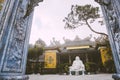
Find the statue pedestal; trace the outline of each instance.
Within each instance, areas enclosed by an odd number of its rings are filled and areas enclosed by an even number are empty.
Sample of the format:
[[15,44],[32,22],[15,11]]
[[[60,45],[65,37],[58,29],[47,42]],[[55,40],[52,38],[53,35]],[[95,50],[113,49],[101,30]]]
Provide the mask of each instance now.
[[85,71],[69,71],[69,75],[85,75]]
[[0,76],[0,80],[29,80],[29,77],[27,75],[19,76],[15,76],[17,75],[13,76]]
[[120,74],[113,74],[112,77],[114,80],[120,80]]
[[75,71],[75,75],[79,75],[79,71]]

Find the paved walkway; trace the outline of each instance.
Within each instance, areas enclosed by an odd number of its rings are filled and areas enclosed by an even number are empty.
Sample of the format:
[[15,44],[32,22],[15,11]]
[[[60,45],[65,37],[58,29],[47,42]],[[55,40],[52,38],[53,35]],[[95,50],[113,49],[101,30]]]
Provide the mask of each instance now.
[[29,80],[114,80],[112,78],[112,74],[102,74],[88,75],[81,75],[77,76],[73,75],[69,76],[71,75],[40,75],[38,74],[36,75],[32,74],[34,75],[29,75]]

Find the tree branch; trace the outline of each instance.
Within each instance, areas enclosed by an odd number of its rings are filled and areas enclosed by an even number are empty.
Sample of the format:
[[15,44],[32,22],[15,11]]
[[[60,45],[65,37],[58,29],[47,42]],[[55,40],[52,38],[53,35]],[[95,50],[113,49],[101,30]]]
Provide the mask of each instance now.
[[97,34],[106,35],[104,36],[108,37],[108,35],[104,33],[100,32],[98,32],[93,29],[92,28],[86,19],[85,21],[88,26],[90,30]]

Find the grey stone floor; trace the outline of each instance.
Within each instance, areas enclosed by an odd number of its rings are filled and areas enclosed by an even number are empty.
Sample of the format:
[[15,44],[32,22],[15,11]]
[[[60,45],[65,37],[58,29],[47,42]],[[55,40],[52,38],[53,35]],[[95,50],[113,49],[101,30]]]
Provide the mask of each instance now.
[[87,75],[81,75],[77,76],[73,75],[69,76],[71,75],[42,75],[36,74],[38,75],[33,74],[31,75],[29,75],[29,80],[114,80],[112,78],[112,74],[101,74]]

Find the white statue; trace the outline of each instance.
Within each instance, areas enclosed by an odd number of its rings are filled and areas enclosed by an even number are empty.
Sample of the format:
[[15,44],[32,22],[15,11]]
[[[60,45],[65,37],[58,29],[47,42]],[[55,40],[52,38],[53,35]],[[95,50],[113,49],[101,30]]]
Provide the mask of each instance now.
[[75,71],[76,75],[78,75],[79,71],[82,71],[83,76],[84,75],[85,67],[83,63],[80,59],[79,56],[76,56],[75,60],[73,62],[72,66],[69,67],[70,74],[71,76],[71,71]]

